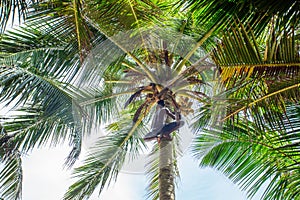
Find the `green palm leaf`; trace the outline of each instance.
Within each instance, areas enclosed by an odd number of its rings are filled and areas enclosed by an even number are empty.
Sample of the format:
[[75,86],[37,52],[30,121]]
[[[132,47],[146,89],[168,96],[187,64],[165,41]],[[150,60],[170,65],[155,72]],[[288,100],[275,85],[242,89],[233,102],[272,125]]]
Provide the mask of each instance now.
[[[72,111],[76,108],[82,112],[76,114],[84,115],[77,102],[87,95],[70,86],[70,82],[74,82],[74,77],[78,72],[80,65],[76,38],[72,37],[73,28],[66,25],[70,24],[66,18],[57,16],[59,17],[48,17],[40,18],[37,25],[37,21],[28,23],[14,30],[1,35],[0,49],[2,53],[0,58],[1,68],[0,74],[1,86],[1,101],[5,101],[14,106],[27,105],[23,111],[30,111],[29,105],[33,105],[32,110],[34,114],[34,120],[30,120],[30,113],[27,113],[29,118],[26,122],[26,114],[17,116],[21,121],[25,120],[23,126],[24,130],[20,137],[20,142],[24,147],[25,152],[35,145],[40,145],[45,143],[53,133],[51,127],[59,132],[51,140],[64,141],[69,129],[74,134],[71,138],[71,143],[74,147],[67,160],[67,164],[73,164],[79,155],[81,147],[81,141],[82,127],[74,118]],[[20,125],[20,122],[14,123],[10,122],[15,132]],[[28,135],[33,131],[32,137]],[[65,130],[65,135],[61,134]]]
[[[236,103],[228,105],[228,113],[224,120],[240,115],[252,115],[258,126],[262,128],[265,121],[272,125],[272,121],[282,120],[280,117],[285,109],[285,102],[297,102],[299,98],[299,67],[300,63],[299,56],[296,52],[296,38],[293,31],[289,34],[271,29],[271,34],[266,39],[262,40],[265,44],[259,45],[262,39],[257,39],[251,32],[251,30],[247,31],[243,25],[231,29],[230,33],[225,34],[222,41],[213,52],[213,57],[217,65],[220,66],[221,78],[228,91],[226,95],[230,99],[236,99]],[[280,40],[273,39],[278,36]],[[236,86],[240,89],[235,90]]]
[[298,26],[298,20],[299,2],[294,0],[284,1],[283,0],[279,1],[276,0],[272,1],[263,1],[259,0],[249,1],[233,1],[227,0],[229,1],[206,0],[199,2],[195,0],[188,0],[182,2],[187,10],[190,9],[193,14],[197,20],[199,25],[206,25],[210,26],[217,23],[221,21],[224,22],[217,29],[223,31],[232,24],[233,24],[236,17],[240,19],[244,25],[251,24],[256,35],[261,34],[266,28],[270,22],[272,22],[274,15],[280,19],[279,29],[284,28],[290,30],[294,27]]
[[1,183],[0,181],[1,188],[0,193],[1,197],[5,198],[6,199],[15,199],[13,200],[21,199],[22,193],[22,166],[20,154],[16,151],[15,153],[9,156],[9,157],[3,161],[4,165],[3,168],[0,173],[0,177]]
[[[92,47],[91,41],[94,37],[98,35],[88,22],[83,18],[82,13],[82,2],[77,0],[66,0],[62,1],[56,0],[54,1],[49,1],[41,2],[38,4],[32,4],[30,13],[27,21],[36,25],[40,27],[41,24],[45,23],[49,24],[52,20],[56,20],[61,22],[56,22],[56,28],[60,30],[59,36],[68,33],[65,36],[75,39],[77,51],[79,54],[80,60],[82,63],[88,54]],[[58,20],[63,18],[63,21]],[[58,37],[62,39],[64,37]]]
[[[194,149],[197,156],[202,158],[200,166],[209,166],[214,167],[221,171],[231,179],[240,185],[240,187],[248,192],[249,197],[253,197],[260,189],[264,188],[262,199],[295,199],[299,198],[298,188],[299,170],[298,164],[300,159],[299,144],[298,142],[299,138],[299,106],[295,105],[290,105],[285,119],[290,122],[287,129],[283,131],[280,126],[276,131],[270,130],[263,132],[252,122],[245,120],[237,125],[229,124],[221,129],[216,129],[206,130],[203,134],[198,136],[195,142]],[[266,184],[266,188],[262,187]]]
[[110,133],[106,136],[99,138],[94,147],[90,150],[89,154],[85,160],[83,166],[76,168],[74,172],[74,178],[79,178],[76,182],[70,186],[68,192],[65,194],[64,199],[82,199],[90,197],[99,185],[99,194],[104,188],[104,186],[109,185],[112,180],[115,180],[124,162],[126,155],[129,155],[131,159],[138,155],[144,145],[141,135],[144,135],[147,131],[141,121],[133,125],[132,126],[131,118],[125,115],[120,120],[108,126]]
[[[286,74],[287,78],[298,74],[299,70],[300,60],[297,50],[295,31],[288,33],[285,31],[279,31],[275,30],[275,25],[271,26],[267,37],[262,39],[254,36],[251,29],[248,30],[241,24],[231,28],[229,32],[225,33],[221,43],[217,45],[217,46],[213,52],[213,57],[215,62],[221,68],[222,78],[224,81],[232,77],[234,83],[234,78],[242,78],[260,76],[273,76]],[[279,40],[275,38],[280,38]]]

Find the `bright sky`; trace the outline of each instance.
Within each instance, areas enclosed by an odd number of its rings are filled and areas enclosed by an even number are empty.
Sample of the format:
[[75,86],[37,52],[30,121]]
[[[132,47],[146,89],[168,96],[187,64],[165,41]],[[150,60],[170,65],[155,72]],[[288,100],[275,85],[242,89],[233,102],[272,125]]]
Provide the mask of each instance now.
[[[68,186],[73,182],[70,179],[70,172],[63,169],[62,165],[70,149],[64,145],[59,147],[50,149],[44,148],[33,152],[28,156],[23,159],[24,171],[24,188],[23,200],[57,200],[61,199]],[[246,200],[245,194],[239,191],[239,189],[221,174],[211,169],[201,169],[197,167],[197,163],[192,160],[189,156],[183,156],[180,160],[179,164],[181,176],[181,180],[178,186],[176,196],[178,200]],[[116,183],[111,185],[110,187],[101,194],[100,199],[96,194],[92,196],[91,200],[141,200],[145,199],[145,193],[146,179],[144,175],[138,175],[123,173],[121,173]]]

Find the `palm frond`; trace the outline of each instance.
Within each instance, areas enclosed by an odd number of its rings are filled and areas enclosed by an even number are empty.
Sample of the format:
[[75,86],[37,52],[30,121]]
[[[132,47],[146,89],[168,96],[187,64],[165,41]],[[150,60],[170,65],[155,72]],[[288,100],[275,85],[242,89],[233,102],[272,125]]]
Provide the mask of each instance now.
[[[77,92],[68,89],[61,85],[61,83],[36,75],[36,76],[25,69],[16,68],[18,71],[10,69],[8,70],[8,74],[2,73],[2,78],[6,79],[1,83],[5,84],[2,90],[2,99],[8,99],[15,104],[14,100],[17,99],[18,101],[16,105],[25,104],[30,104],[34,113],[33,119],[31,118],[26,114],[18,116],[20,119],[16,119],[6,125],[14,127],[16,132],[18,128],[22,128],[18,130],[22,133],[19,137],[26,141],[24,144],[24,150],[27,151],[35,145],[38,144],[38,146],[44,144],[48,140],[50,136],[49,134],[54,134],[54,130],[58,131],[58,135],[51,138],[54,140],[59,140],[62,135],[60,135],[63,130],[57,124],[65,124],[65,128],[70,127],[68,128],[76,127],[72,113],[74,107],[76,107],[76,100],[74,97]],[[26,112],[31,109],[28,107],[20,110]],[[81,134],[81,131],[75,131],[76,128],[72,130]],[[31,92],[28,88],[32,88]],[[41,113],[41,120],[39,117]],[[26,127],[32,127],[29,129]]]
[[72,129],[72,125],[68,126],[68,117],[62,118],[59,116],[53,115],[49,115],[37,106],[35,107],[29,106],[18,109],[15,115],[2,119],[0,119],[4,121],[3,124],[7,132],[12,138],[15,142],[16,148],[20,148],[22,152],[23,151],[27,151],[35,147],[43,145],[48,141],[51,140],[53,145],[63,141],[67,138],[69,128]]
[[139,96],[140,96],[140,95],[142,91],[142,89],[140,89],[132,95],[130,97],[125,103],[124,108],[125,108],[133,101]]
[[[67,41],[61,41],[56,37],[54,33],[45,35],[45,31],[32,27],[21,27],[5,35],[1,39],[0,47],[2,53],[0,62],[1,64],[1,84],[3,88],[1,98],[13,100],[22,94],[22,98],[20,102],[25,101],[33,92],[37,97],[37,101],[42,95],[47,96],[44,91],[49,92],[48,95],[55,91],[51,88],[56,88],[59,84],[61,88],[66,87],[60,82],[70,82],[78,70],[78,58],[73,49],[72,44],[68,44]],[[53,28],[44,23],[44,29]],[[26,89],[26,87],[31,88],[30,90]],[[41,42],[44,38],[45,42]]]
[[74,174],[74,178],[79,178],[74,184],[70,186],[63,199],[78,199],[87,198],[95,191],[97,186],[99,186],[99,195],[105,186],[109,185],[111,181],[116,179],[118,173],[121,169],[126,156],[136,157],[144,145],[141,135],[145,135],[146,131],[145,127],[141,124],[141,120],[132,126],[131,119],[127,116],[123,116],[123,120],[114,123],[109,126],[110,133],[104,137],[100,137],[96,144],[90,151],[89,155],[85,160],[83,166],[75,169]]
[[298,164],[300,159],[299,144],[299,109],[299,105],[290,105],[286,115],[287,124],[290,128],[284,129],[280,126],[275,130],[269,130],[263,133],[253,122],[245,120],[236,125],[230,124],[219,129],[206,130],[203,134],[199,135],[195,141],[193,148],[196,156],[202,159],[200,164],[202,167],[207,166],[214,167],[222,172],[236,183],[238,183],[242,189],[247,191],[249,197],[253,197],[259,190],[263,188],[262,185],[266,185],[262,199],[295,199],[299,198],[298,177],[299,179],[299,168]]
[[[91,47],[93,35],[96,31],[83,21],[79,12],[80,8],[80,2],[75,1],[71,2],[51,1],[31,4],[29,17],[25,24],[17,28],[2,35],[0,44],[1,56],[1,101],[6,100],[17,108],[19,105],[39,105],[32,108],[34,113],[38,109],[39,111],[35,113],[38,120],[28,121],[24,124],[26,130],[20,139],[20,143],[24,146],[25,151],[31,148],[36,141],[38,146],[43,144],[50,138],[51,140],[64,141],[65,137],[70,136],[70,144],[74,146],[66,162],[69,166],[77,159],[81,148],[81,143],[82,131],[87,129],[80,123],[83,117],[85,121],[92,121],[77,102],[89,95],[72,87],[69,83],[74,82],[75,78],[79,71],[80,65]],[[103,37],[99,37],[94,42],[96,45],[102,41]],[[53,133],[50,126],[59,133],[57,134]],[[12,125],[15,128],[21,125],[17,123]],[[72,111],[77,111],[75,119]],[[23,111],[31,110],[27,106]],[[41,131],[41,127],[50,132]],[[18,116],[22,121],[25,116]],[[38,138],[37,132],[42,132]],[[80,45],[84,50],[79,51]],[[34,132],[30,138],[30,131]],[[71,7],[74,12],[69,12]],[[60,132],[65,130],[65,135]],[[49,134],[55,134],[51,138]],[[41,116],[37,116],[40,111]],[[32,130],[37,128],[36,132]],[[80,32],[79,35],[74,34]],[[38,124],[35,123],[40,120]]]
[[213,59],[220,68],[223,81],[230,79],[229,81],[234,82],[234,78],[252,78],[256,76],[265,76],[270,79],[268,76],[282,76],[285,74],[289,77],[299,74],[300,58],[297,49],[295,31],[289,32],[276,30],[274,27],[269,28],[268,37],[262,41],[253,35],[252,30],[248,30],[241,24],[231,28],[227,33],[225,33],[221,43],[217,45],[217,46],[213,52]]
[[245,25],[248,23],[252,25],[256,36],[262,33],[270,22],[272,22],[274,15],[280,20],[279,29],[284,28],[291,29],[299,25],[298,21],[299,7],[300,6],[298,1],[291,0],[287,1],[276,1],[276,0],[267,2],[258,0],[250,1],[227,1],[207,0],[199,2],[194,0],[189,0],[185,1],[181,1],[183,6],[187,9],[191,11],[197,20],[198,25],[206,26],[212,26],[218,22],[223,21],[222,25],[218,26],[218,30],[224,30],[234,23],[236,17],[240,19]]
[[213,111],[213,105],[212,105],[208,103],[200,107],[196,110],[195,111],[196,115],[195,113],[194,121],[191,126],[195,134],[196,133],[200,133],[201,130],[206,127],[210,125],[211,123],[210,124],[214,112]]
[[[166,2],[140,1],[131,0],[125,1],[118,0],[114,0],[107,3],[90,1],[85,2],[85,7],[86,15],[105,30],[106,34],[110,36],[117,33],[121,31],[126,31],[131,29],[135,26],[139,26],[139,23],[150,23],[154,21],[158,22],[158,20],[164,15],[161,15],[164,9],[165,10],[172,5]],[[111,17],[112,15],[116,16],[113,20]],[[118,15],[114,14],[118,13]]]
[[[238,116],[249,115],[252,117],[259,127],[263,128],[264,122],[268,121],[268,124],[272,125],[272,121],[282,121],[282,113],[285,111],[285,102],[296,102],[299,97],[299,67],[300,63],[299,56],[296,52],[297,49],[294,32],[289,33],[278,31],[274,29],[270,29],[270,36],[264,41],[267,45],[257,45],[261,42],[251,33],[251,30],[247,31],[243,25],[240,24],[236,27],[231,29],[230,34],[226,33],[222,42],[215,50],[213,54],[215,61],[221,70],[221,78],[224,82],[225,87],[233,93],[227,92],[227,98],[232,99],[236,99],[236,103],[231,103],[228,107],[228,114],[223,120],[230,118],[238,118]],[[236,90],[231,90],[236,87],[240,88]],[[273,39],[277,37],[281,40]],[[242,82],[245,82],[241,88]]]
[[147,178],[149,183],[146,189],[147,189],[147,199],[158,200],[159,198],[159,155],[159,148],[158,143],[155,143],[149,156],[149,161],[146,166],[147,172],[146,170]]
[[0,183],[1,187],[0,192],[1,197],[10,200],[14,200],[21,199],[22,193],[22,181],[23,177],[22,168],[22,164],[21,160],[20,153],[16,151],[2,162],[4,164],[3,168],[0,173]]
[[[69,125],[70,130],[76,126],[72,114],[73,107],[76,107],[76,101],[75,96],[80,97],[80,91],[77,91],[68,85],[72,80],[79,68],[77,52],[72,47],[74,43],[68,44],[70,40],[69,36],[64,38],[58,38],[52,26],[56,26],[56,23],[60,23],[64,20],[53,20],[51,24],[44,23],[39,25],[44,25],[42,28],[29,24],[23,26],[4,35],[1,39],[0,47],[3,54],[0,59],[1,65],[0,77],[1,83],[1,101],[5,101],[16,107],[20,105],[27,105],[23,110],[26,114],[17,116],[13,121],[9,120],[8,126],[13,126],[11,132],[22,132],[19,136],[20,141],[25,151],[32,149],[34,144],[38,146],[44,144],[53,130],[57,130],[59,133],[51,138],[59,140],[67,136],[66,132],[64,136],[60,135],[63,130],[67,131]],[[33,105],[32,110],[33,113],[28,112],[29,108],[28,105]],[[16,130],[22,126],[23,130]],[[64,122],[65,124],[64,128],[61,127]],[[73,131],[81,134],[81,131],[74,131]]]
[[[48,1],[32,4],[31,8],[32,8],[27,21],[34,24],[39,27],[43,23],[50,23],[56,19],[64,19],[64,22],[60,22],[61,26],[57,26],[63,34],[67,31],[72,35],[68,35],[75,39],[78,53],[82,63],[90,51],[92,47],[92,42],[93,37],[98,34],[95,31],[82,16],[82,2],[77,0],[71,0],[73,1],[68,0],[60,1],[56,0],[54,1]],[[67,29],[66,30],[62,29],[62,26]]]
[[133,120],[134,123],[136,123],[140,117],[142,113],[143,114],[146,113],[149,108],[151,107],[151,103],[152,105],[154,104],[152,101],[152,103],[149,102],[147,101],[145,102],[141,105],[140,106],[136,111],[134,115],[132,120]]

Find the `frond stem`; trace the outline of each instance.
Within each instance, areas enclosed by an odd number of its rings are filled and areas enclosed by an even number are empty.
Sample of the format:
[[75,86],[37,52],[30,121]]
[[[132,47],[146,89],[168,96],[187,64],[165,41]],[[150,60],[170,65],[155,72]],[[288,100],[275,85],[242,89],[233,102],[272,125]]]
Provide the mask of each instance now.
[[243,107],[239,109],[222,119],[222,121],[224,121],[232,116],[237,114],[239,112],[246,109],[248,107],[255,105],[257,103],[270,97],[286,91],[289,90],[299,87],[300,87],[300,83],[299,83],[292,85],[288,87],[284,88],[269,94],[257,99]]
[[91,100],[85,101],[79,104],[80,106],[84,106],[89,105],[95,103],[99,101],[103,101],[104,100],[109,99],[120,96],[120,95],[124,95],[133,93],[133,91],[126,91],[124,92],[116,93],[112,94],[102,97],[95,98]]
[[73,5],[74,17],[76,29],[77,40],[78,44],[78,49],[80,53],[81,51],[81,46],[82,48],[81,41],[79,26],[79,22],[78,17],[79,19],[78,9],[77,0],[73,0]]

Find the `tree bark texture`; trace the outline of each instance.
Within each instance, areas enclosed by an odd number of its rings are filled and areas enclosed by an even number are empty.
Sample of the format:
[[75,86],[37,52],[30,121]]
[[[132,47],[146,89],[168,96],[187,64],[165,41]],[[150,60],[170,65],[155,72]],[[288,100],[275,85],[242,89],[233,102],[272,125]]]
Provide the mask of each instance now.
[[175,191],[174,176],[173,155],[173,148],[172,141],[169,141],[163,138],[162,138],[159,145],[159,199],[162,200],[175,200]]

